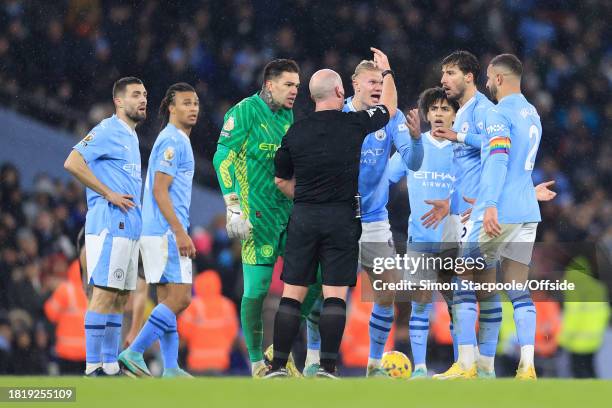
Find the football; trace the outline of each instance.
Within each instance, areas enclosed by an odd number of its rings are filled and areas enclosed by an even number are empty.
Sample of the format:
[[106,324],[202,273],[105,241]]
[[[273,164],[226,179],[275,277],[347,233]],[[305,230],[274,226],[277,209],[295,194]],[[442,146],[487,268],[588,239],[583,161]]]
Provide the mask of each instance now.
[[412,371],[412,366],[411,362],[407,356],[403,353],[399,351],[390,351],[383,354],[382,361],[382,367],[387,373],[390,377],[395,378],[406,379],[410,378]]

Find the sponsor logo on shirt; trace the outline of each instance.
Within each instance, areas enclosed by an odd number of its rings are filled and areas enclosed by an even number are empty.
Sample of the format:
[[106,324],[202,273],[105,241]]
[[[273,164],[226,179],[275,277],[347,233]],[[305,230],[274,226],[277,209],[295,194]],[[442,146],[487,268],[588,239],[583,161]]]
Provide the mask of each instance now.
[[504,124],[495,124],[488,126],[486,129],[487,133],[490,134],[494,132],[506,132],[507,130]]

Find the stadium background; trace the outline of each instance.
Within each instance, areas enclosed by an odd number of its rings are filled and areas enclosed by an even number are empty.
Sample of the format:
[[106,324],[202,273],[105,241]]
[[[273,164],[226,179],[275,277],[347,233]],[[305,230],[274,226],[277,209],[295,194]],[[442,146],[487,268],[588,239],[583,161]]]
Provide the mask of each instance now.
[[[373,44],[386,52],[396,73],[400,104],[405,109],[414,105],[418,92],[439,82],[439,59],[457,48],[466,48],[480,57],[482,66],[498,52],[514,52],[525,62],[524,93],[538,107],[544,130],[533,181],[556,179],[557,199],[542,205],[543,220],[538,234],[541,241],[595,242],[609,254],[612,250],[612,205],[610,201],[612,161],[612,103],[609,98],[612,79],[612,53],[609,23],[612,5],[606,1],[448,1],[256,1],[217,0],[196,2],[65,0],[52,2],[7,0],[0,5],[0,112],[1,172],[0,205],[0,374],[35,375],[57,372],[53,325],[47,320],[42,305],[66,278],[68,266],[75,254],[73,243],[85,215],[84,193],[60,168],[69,148],[96,123],[113,112],[110,90],[117,77],[133,74],[143,79],[149,92],[148,120],[139,130],[144,166],[159,127],[156,111],[167,85],[180,81],[190,82],[199,92],[202,116],[192,135],[202,200],[193,199],[192,212],[200,225],[192,230],[198,250],[197,271],[216,269],[221,279],[221,292],[238,307],[242,288],[239,247],[227,238],[211,161],[224,112],[234,103],[260,88],[260,72],[265,62],[274,57],[294,58],[300,63],[304,85],[314,70],[324,66],[341,72],[348,92],[350,74],[358,61],[369,56],[368,47]],[[394,189],[390,206],[393,227],[399,238],[406,225],[408,211],[405,188]],[[597,354],[598,375],[612,378],[612,330],[609,325]],[[560,348],[545,362],[552,375],[571,376],[567,351]],[[245,373],[244,348],[238,334],[234,344],[229,373]],[[296,106],[296,118],[313,108],[303,87]],[[431,359],[446,364],[448,347],[432,347]],[[266,310],[273,312],[281,286],[275,282]],[[512,361],[516,349],[511,340],[499,355]],[[406,347],[399,337],[396,348]]]

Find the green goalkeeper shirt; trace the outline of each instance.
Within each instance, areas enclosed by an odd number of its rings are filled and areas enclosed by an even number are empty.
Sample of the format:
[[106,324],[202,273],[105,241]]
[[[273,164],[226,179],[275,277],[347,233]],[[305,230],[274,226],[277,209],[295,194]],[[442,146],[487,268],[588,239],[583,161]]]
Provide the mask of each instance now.
[[242,210],[255,226],[286,224],[292,205],[291,201],[283,195],[274,183],[274,158],[283,137],[293,122],[293,110],[282,108],[274,113],[257,93],[235,104],[226,114],[213,161],[221,189],[224,195],[234,192],[239,196]]

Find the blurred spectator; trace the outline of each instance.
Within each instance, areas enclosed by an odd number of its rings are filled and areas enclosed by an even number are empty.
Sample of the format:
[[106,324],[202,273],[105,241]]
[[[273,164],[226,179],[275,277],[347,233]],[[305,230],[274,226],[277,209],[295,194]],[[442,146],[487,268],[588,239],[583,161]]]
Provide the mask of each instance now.
[[575,284],[575,290],[565,292],[563,321],[560,339],[560,345],[570,353],[571,367],[574,378],[597,378],[594,365],[594,355],[601,347],[610,316],[610,308],[609,299],[606,287],[599,281],[595,279],[590,261],[586,257],[580,256],[572,260],[566,271],[565,279]]
[[44,311],[49,321],[56,325],[55,334],[55,353],[58,359],[61,374],[68,375],[77,375],[82,373],[85,360],[85,341],[84,318],[87,308],[87,300],[81,278],[81,269],[79,260],[75,260],[71,264],[68,271],[68,278],[58,286],[49,299],[44,303]]
[[236,308],[232,302],[221,294],[221,281],[217,272],[213,270],[207,270],[195,277],[194,286],[195,295],[190,305],[180,316],[178,320],[178,329],[181,340],[185,342],[188,351],[187,358],[187,367],[191,373],[224,373],[230,366],[230,354],[237,336],[239,326]]

